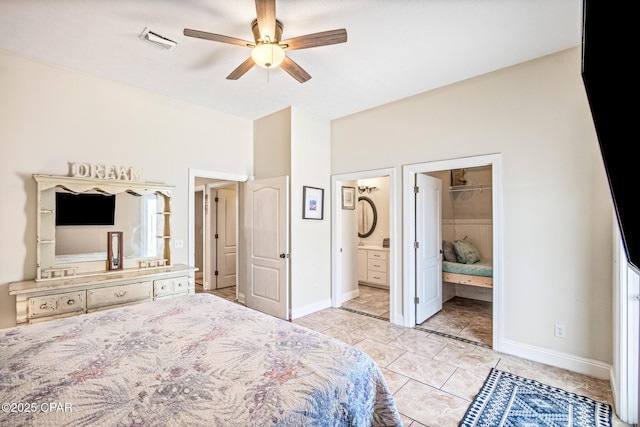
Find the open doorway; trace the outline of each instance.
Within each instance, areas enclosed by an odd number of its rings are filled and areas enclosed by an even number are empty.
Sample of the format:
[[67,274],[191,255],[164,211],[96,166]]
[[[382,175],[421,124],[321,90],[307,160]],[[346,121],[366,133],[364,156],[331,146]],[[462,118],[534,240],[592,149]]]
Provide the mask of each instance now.
[[[357,242],[357,286],[354,298],[344,301],[342,307],[351,311],[371,316],[379,319],[388,321],[390,317],[389,254],[390,256],[389,189],[389,176],[383,176],[374,178],[357,180],[352,187],[343,186],[344,191],[343,198],[348,197],[353,193],[355,202],[353,208],[357,221],[357,233],[351,231],[343,236],[345,240],[349,236]],[[345,204],[343,199],[343,209]]]
[[[416,290],[419,301],[416,305],[416,328],[440,335],[450,337],[492,348],[492,328],[493,295],[492,272],[493,260],[492,169],[491,165],[454,169],[417,174],[416,211],[416,255],[417,263]],[[435,189],[433,199],[427,195],[431,188]],[[433,256],[423,256],[428,252]]]
[[189,169],[189,263],[197,267],[195,291],[219,292],[221,296],[231,300],[243,302],[244,293],[241,270],[243,265],[241,244],[242,234],[238,220],[241,189],[239,183],[247,181],[248,177],[212,171],[195,170]]
[[[395,189],[396,182],[395,169],[390,168],[332,176],[333,199],[332,208],[333,261],[332,276],[332,305],[402,325],[399,293],[395,276],[398,245],[397,238],[399,231],[395,215],[398,202]],[[353,205],[345,206],[345,196],[354,201]]]
[[196,284],[208,291],[217,290],[230,287],[235,287],[237,283],[238,213],[237,183],[213,179],[197,178],[196,183],[194,215],[195,233],[194,237],[195,247],[196,266],[199,270],[196,276]]
[[[492,291],[482,290],[479,294],[477,289],[470,290],[460,287],[460,292],[471,292],[475,299],[491,299],[491,342],[494,349],[498,351],[501,345],[502,328],[501,324],[502,312],[502,278],[501,274],[502,254],[501,190],[501,164],[499,155],[482,156],[404,166],[403,171],[403,192],[405,199],[403,218],[405,226],[404,238],[406,243],[403,248],[404,282],[403,296],[407,309],[405,313],[406,326],[414,327],[417,323],[416,308],[416,297],[420,293],[417,278],[418,263],[414,243],[416,239],[418,219],[416,216],[415,185],[417,175],[426,174],[437,177],[441,174],[451,175],[451,170],[478,168],[474,170],[481,171],[490,168],[491,178],[490,186],[491,190],[490,208],[491,212],[491,223],[490,236],[476,235],[476,239],[482,244],[486,256],[492,258],[493,274]],[[463,238],[460,233],[470,232],[471,228],[464,227],[483,228],[482,221],[474,221],[467,219],[457,222],[449,218],[437,224],[446,231],[437,235],[438,242],[431,242],[439,254],[444,236],[450,239]],[[456,289],[448,285],[442,287],[441,264],[437,271],[433,271],[432,277],[441,279],[434,292],[438,292],[441,299],[446,300]],[[446,180],[447,197],[461,199],[461,195],[451,195],[451,182]],[[481,239],[488,239],[481,243]],[[449,295],[442,295],[445,291]]]

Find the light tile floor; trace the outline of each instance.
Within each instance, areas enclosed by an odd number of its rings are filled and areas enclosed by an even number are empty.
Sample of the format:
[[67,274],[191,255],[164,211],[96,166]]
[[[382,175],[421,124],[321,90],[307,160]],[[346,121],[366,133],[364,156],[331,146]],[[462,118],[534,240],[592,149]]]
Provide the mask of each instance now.
[[[444,303],[441,311],[416,327],[445,336],[453,336],[484,344],[488,347],[492,347],[492,303],[488,302],[456,297]],[[343,302],[343,308],[368,314],[389,320],[389,290],[359,285],[359,297]]]
[[[337,308],[328,308],[295,320],[293,322],[341,340],[360,349],[370,355],[380,367],[391,390],[405,426],[452,427],[457,426],[492,367],[506,371],[597,400],[611,404],[612,396],[609,382],[504,354],[496,352],[484,346],[458,340],[431,332],[394,325],[387,321]],[[235,300],[235,288],[227,288],[213,293],[231,300]],[[613,427],[629,426],[620,421],[614,413]]]

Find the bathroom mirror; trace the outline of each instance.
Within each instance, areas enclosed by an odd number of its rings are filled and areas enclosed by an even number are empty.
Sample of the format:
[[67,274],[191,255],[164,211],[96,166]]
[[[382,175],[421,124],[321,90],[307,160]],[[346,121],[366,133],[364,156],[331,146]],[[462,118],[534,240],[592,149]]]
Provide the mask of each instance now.
[[363,196],[358,197],[358,237],[365,238],[371,236],[375,230],[377,222],[377,211],[374,202],[369,197]]

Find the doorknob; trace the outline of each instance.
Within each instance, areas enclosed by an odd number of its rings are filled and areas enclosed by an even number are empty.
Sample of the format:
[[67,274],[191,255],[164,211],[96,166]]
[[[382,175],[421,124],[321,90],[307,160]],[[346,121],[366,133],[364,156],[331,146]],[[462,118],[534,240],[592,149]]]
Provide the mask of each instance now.
[[278,256],[281,258],[286,258],[286,254],[284,253],[282,253]]

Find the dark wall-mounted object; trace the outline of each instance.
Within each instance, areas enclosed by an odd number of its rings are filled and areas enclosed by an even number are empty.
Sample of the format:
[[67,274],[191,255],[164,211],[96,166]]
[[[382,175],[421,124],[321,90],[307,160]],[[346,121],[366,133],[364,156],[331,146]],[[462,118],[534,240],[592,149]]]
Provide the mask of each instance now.
[[638,74],[633,63],[634,59],[632,54],[626,54],[637,50],[636,17],[631,13],[626,13],[615,4],[599,0],[585,0],[583,4],[583,38],[582,75],[613,199],[613,203],[629,263],[636,271],[640,271],[640,221],[638,221],[638,210],[635,205],[637,197],[635,188],[637,179],[638,157],[631,148],[637,144],[637,124],[636,110],[633,106],[638,96]]
[[116,196],[110,195],[91,193],[78,193],[56,192],[56,197],[55,220],[56,226],[89,225],[114,225]]

